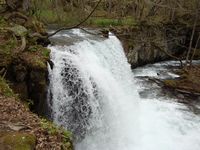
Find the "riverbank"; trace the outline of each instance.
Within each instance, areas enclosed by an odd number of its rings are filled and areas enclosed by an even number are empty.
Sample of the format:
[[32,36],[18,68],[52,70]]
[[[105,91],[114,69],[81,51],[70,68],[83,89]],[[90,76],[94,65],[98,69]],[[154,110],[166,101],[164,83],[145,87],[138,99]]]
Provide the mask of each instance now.
[[182,69],[177,70],[175,73],[176,73],[181,77],[171,80],[164,80],[164,86],[168,88],[172,89],[177,92],[181,93],[187,96],[194,97],[192,98],[199,97],[200,95],[200,88],[199,90],[200,84],[200,65],[196,65]]
[[43,36],[47,35],[46,31],[42,23],[34,18],[18,14],[13,18],[12,14],[7,13],[3,16],[0,16],[0,85],[0,111],[1,115],[0,122],[0,145],[1,149],[20,149],[25,148],[28,150],[37,149],[35,150],[48,149],[62,149],[69,150],[73,149],[72,142],[71,144],[72,137],[70,133],[59,127],[58,127],[51,122],[38,116],[38,114],[43,115],[48,115],[47,100],[48,76],[48,72],[47,63],[50,62],[50,50],[45,47],[49,44],[49,41],[44,39]]

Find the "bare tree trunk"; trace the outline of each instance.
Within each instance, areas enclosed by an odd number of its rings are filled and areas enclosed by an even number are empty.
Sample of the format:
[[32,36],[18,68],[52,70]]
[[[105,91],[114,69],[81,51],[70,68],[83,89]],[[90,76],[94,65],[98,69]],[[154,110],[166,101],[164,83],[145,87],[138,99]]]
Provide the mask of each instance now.
[[108,3],[108,12],[111,13],[112,9],[112,0],[109,0]]
[[191,36],[190,41],[189,47],[186,58],[186,65],[185,63],[186,67],[189,62],[189,59],[191,51],[192,51],[192,47],[194,36],[196,29],[198,17],[198,6],[196,10],[195,18],[194,22]]
[[199,32],[198,38],[196,42],[195,48],[194,48],[192,56],[190,60],[190,66],[192,66],[192,60],[193,60],[198,46],[200,39],[200,34]]

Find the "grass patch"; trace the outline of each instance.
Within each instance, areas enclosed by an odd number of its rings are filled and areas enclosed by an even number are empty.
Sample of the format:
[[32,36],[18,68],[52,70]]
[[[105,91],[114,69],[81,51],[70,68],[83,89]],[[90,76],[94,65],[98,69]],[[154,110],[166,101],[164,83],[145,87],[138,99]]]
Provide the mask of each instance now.
[[116,19],[101,18],[96,18],[94,19],[90,19],[88,22],[89,25],[93,25],[101,27],[114,26],[121,26],[122,24],[122,22],[120,20]]
[[35,14],[38,19],[43,21],[47,23],[55,23],[57,20],[57,15],[51,10],[40,10],[35,13],[37,14]]

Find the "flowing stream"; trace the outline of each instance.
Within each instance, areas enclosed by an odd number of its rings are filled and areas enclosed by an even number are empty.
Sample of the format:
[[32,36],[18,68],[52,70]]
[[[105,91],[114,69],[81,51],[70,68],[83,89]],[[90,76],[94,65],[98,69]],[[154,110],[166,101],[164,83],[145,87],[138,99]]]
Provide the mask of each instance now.
[[[173,99],[165,96],[159,96],[157,89],[160,89],[155,85],[146,85],[143,79],[137,77],[148,76],[158,76],[157,69],[163,69],[166,63],[162,63],[137,69],[132,72],[126,58],[120,42],[113,34],[107,39],[84,33],[77,29],[61,33],[51,38],[57,45],[49,47],[52,49],[51,56],[54,66],[52,70],[49,68],[50,87],[49,88],[49,105],[51,109],[53,120],[58,124],[73,132],[75,137],[75,150],[200,150],[200,117],[192,112],[188,107],[177,102]],[[169,72],[166,76],[175,77],[177,76]],[[142,91],[147,91],[148,94],[141,96]],[[148,91],[144,90],[149,86]],[[176,62],[169,62],[172,64]]]

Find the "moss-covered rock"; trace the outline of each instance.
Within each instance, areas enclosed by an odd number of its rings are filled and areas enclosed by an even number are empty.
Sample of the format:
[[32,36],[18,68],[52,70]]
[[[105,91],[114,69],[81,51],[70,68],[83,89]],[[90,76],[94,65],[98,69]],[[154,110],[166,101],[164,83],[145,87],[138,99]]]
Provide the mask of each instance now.
[[[31,37],[30,35],[36,32],[43,35],[46,33],[43,24],[35,19],[31,18],[28,19],[24,26],[20,24],[21,25],[10,23],[2,18],[0,18],[0,31],[1,29],[0,36],[0,70],[5,70],[0,75],[5,75],[5,78],[10,81],[10,85],[14,92],[20,95],[18,97],[24,100],[29,99],[33,100],[34,106],[33,104],[33,109],[39,113],[42,114],[40,110],[45,110],[46,101],[46,97],[48,80],[48,75],[47,64],[49,60],[50,50],[42,45],[39,44],[38,41],[41,37]],[[22,38],[19,37],[26,37],[26,43],[23,51],[20,51],[22,43]]]
[[0,78],[0,94],[5,96],[8,97],[13,97],[14,95],[13,91],[12,90],[8,85],[5,80],[1,77]]
[[23,26],[19,25],[15,25],[12,27],[5,28],[8,30],[13,32],[16,36],[21,36],[19,37],[26,36],[28,34],[28,30]]
[[1,131],[0,136],[0,146],[2,149],[11,150],[34,150],[36,145],[36,137],[33,135],[28,133],[12,132],[4,132],[2,133]]

